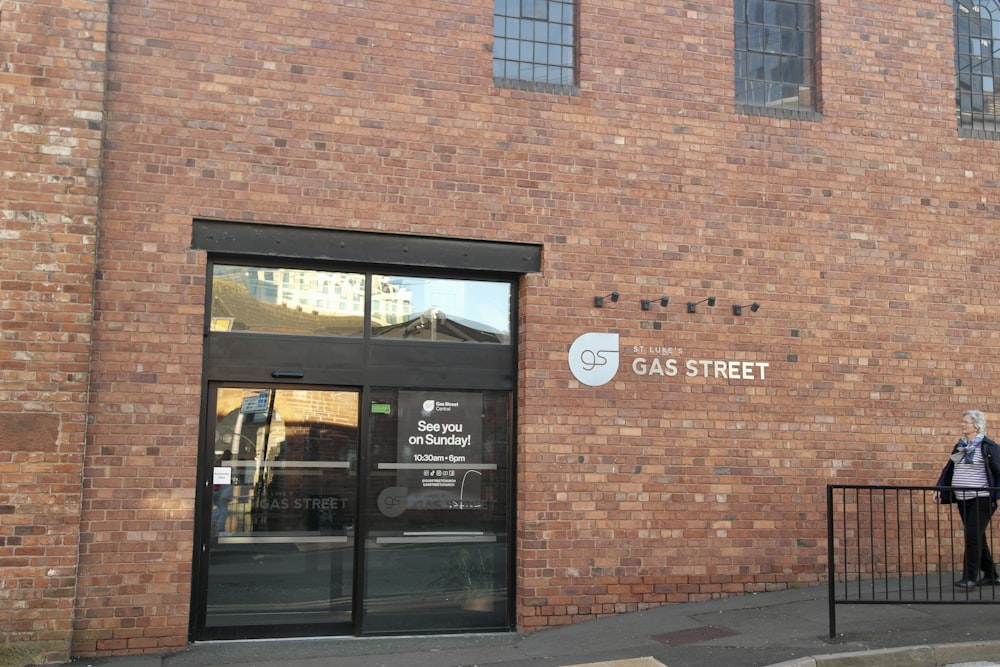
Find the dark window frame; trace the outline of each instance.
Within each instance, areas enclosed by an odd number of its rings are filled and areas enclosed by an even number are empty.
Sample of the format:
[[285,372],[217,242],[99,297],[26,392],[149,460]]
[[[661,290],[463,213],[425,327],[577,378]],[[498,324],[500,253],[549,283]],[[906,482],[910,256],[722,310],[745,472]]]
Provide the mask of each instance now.
[[818,21],[816,0],[734,0],[734,61],[735,99],[738,113],[810,120],[819,120],[818,103]]
[[578,69],[579,53],[578,44],[579,6],[577,0],[494,0],[493,57],[493,77],[495,87],[559,94],[578,95]]
[[956,118],[959,136],[995,140],[1000,138],[1000,92],[996,89],[1000,75],[1000,28],[1000,3],[996,0],[953,0],[954,24]]

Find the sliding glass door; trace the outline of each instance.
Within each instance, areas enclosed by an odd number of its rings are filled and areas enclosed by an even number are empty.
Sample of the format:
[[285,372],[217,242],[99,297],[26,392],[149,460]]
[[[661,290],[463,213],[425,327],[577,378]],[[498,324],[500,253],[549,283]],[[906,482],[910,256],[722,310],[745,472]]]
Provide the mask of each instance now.
[[299,634],[324,628],[326,632],[350,631],[352,618],[353,554],[357,505],[358,391],[344,390],[216,386],[212,388],[214,423],[211,480],[211,517],[207,535],[207,565],[203,627],[210,637],[214,628],[224,628],[221,637]]
[[363,628],[367,633],[385,633],[501,629],[507,624],[507,564],[509,521],[506,492],[508,486],[509,401],[507,392],[379,389],[372,392],[369,415],[370,446],[365,511],[366,536],[364,553],[365,585]]
[[[205,534],[204,606],[199,635],[202,639],[325,634],[382,634],[507,629],[508,578],[510,401],[508,392],[380,388],[372,390],[367,405],[367,442],[360,448],[359,391],[340,389],[273,388],[214,385],[210,519]],[[355,558],[362,558],[361,597],[356,599]]]

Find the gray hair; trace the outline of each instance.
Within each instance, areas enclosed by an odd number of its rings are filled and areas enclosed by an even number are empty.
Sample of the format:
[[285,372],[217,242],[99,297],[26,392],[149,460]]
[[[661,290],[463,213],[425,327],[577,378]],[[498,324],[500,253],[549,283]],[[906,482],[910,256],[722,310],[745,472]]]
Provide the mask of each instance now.
[[967,410],[962,413],[963,417],[969,417],[979,434],[984,434],[986,430],[986,425],[987,425],[985,416],[983,412],[979,410]]

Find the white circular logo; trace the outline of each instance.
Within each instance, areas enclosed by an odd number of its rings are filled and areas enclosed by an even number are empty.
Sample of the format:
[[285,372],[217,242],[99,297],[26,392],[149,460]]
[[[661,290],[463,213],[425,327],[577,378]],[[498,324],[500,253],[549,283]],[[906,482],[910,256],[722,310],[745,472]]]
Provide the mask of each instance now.
[[617,372],[619,365],[619,335],[615,333],[585,333],[578,337],[571,345],[568,355],[568,363],[573,376],[580,382],[589,386],[601,386],[611,381]]
[[427,413],[433,412],[435,407],[435,401],[432,399],[428,399],[423,402],[422,406],[422,410]]

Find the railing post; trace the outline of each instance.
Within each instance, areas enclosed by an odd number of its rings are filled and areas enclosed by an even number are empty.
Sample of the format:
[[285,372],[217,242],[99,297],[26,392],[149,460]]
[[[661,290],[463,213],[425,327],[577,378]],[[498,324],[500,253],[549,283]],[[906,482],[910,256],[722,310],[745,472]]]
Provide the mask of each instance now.
[[836,637],[836,621],[835,598],[836,591],[835,587],[836,573],[834,555],[834,517],[833,494],[833,486],[828,484],[827,487],[827,532],[828,554],[828,594],[829,616],[829,629],[831,638]]

